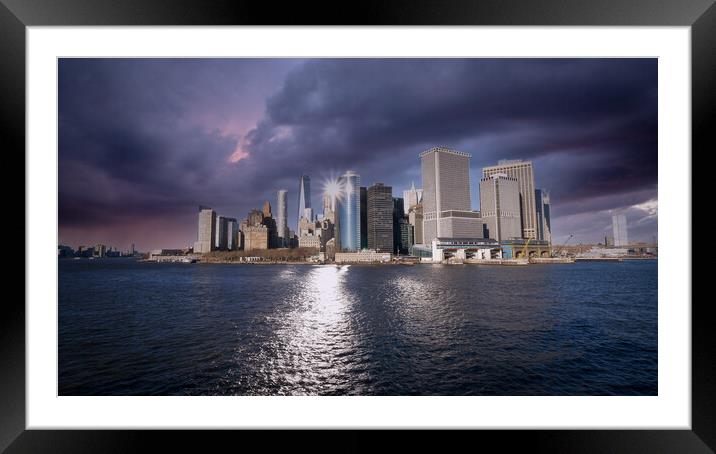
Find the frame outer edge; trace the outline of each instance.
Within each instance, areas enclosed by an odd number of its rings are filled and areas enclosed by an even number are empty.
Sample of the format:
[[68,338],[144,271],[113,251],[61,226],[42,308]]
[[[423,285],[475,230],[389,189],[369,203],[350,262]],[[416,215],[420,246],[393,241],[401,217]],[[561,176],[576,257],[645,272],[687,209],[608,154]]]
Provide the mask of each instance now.
[[[694,181],[693,168],[693,157],[697,151],[704,157],[716,149],[714,134],[716,126],[713,115],[716,108],[716,3],[712,3],[710,7],[693,23],[691,31],[692,99],[692,186]],[[713,316],[709,318],[707,306],[713,308],[711,298],[701,296],[700,303],[696,305],[692,296],[692,397],[691,401],[692,415],[692,429],[712,450],[716,450],[716,363],[716,340],[713,329]],[[692,187],[692,240],[697,236],[706,237],[705,225],[700,225],[698,232],[694,229],[693,214],[694,192]],[[692,257],[692,287],[694,265]],[[693,243],[690,247],[693,256]]]
[[[25,53],[26,47],[25,26],[4,4],[0,4],[0,59],[2,66],[0,73],[0,123],[3,157],[16,159],[21,164],[5,161],[6,174],[20,174],[19,169],[25,169]],[[0,317],[0,397],[0,453],[25,429],[25,296],[23,290],[23,297],[6,293],[2,303],[2,311]],[[22,265],[15,263],[4,269],[16,273],[25,272],[25,257],[23,249]],[[24,213],[24,197],[21,203],[14,188],[6,200],[18,205],[22,204]],[[17,181],[8,179],[5,187],[16,185]],[[25,243],[25,219],[23,215],[23,246]],[[17,232],[19,225],[12,228]]]

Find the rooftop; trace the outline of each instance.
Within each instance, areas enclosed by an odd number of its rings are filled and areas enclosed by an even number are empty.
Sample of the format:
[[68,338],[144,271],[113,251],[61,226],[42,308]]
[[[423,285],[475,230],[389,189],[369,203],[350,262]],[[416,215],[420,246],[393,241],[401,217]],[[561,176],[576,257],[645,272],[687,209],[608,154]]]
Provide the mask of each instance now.
[[465,157],[471,158],[471,154],[463,152],[458,151],[447,147],[441,146],[437,146],[439,147],[434,147],[424,151],[419,154],[419,157],[422,157],[428,154],[435,152],[447,153]]

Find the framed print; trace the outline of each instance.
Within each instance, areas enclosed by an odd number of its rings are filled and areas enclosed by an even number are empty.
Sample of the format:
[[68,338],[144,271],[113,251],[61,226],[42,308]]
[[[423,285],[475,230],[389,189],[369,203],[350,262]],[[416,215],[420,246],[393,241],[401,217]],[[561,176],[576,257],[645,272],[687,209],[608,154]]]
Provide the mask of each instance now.
[[714,98],[716,8],[711,0],[653,5],[645,1],[604,3],[486,2],[363,4],[353,15],[313,16],[315,7],[261,8],[246,3],[205,5],[198,2],[124,4],[2,1],[3,127],[13,156],[25,156],[25,300],[7,300],[2,334],[3,375],[0,447],[8,452],[134,450],[142,440],[175,438],[198,447],[215,437],[233,439],[232,431],[183,433],[173,429],[332,429],[348,450],[366,450],[368,429],[468,429],[461,436],[547,450],[713,452],[714,352],[704,300],[691,299],[691,150],[709,144]]

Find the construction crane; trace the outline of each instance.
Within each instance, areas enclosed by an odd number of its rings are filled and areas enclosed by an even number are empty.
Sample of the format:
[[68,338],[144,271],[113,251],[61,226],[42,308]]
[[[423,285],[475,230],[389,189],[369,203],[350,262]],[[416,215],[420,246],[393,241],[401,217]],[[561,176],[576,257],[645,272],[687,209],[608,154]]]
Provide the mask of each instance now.
[[522,252],[522,257],[525,258],[529,258],[527,249],[530,242],[532,238],[528,238],[523,247]]
[[553,256],[560,256],[561,254],[561,253],[566,246],[569,241],[574,235],[572,234],[570,234],[566,241],[562,244],[557,251],[558,252],[555,252]]

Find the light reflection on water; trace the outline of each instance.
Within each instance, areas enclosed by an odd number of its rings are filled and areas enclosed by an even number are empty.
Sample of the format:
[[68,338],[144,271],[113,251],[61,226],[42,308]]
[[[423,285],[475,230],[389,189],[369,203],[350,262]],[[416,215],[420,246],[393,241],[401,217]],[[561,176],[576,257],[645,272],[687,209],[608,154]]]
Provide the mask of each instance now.
[[426,395],[655,394],[657,363],[656,263],[589,263],[549,267],[396,266],[216,265],[152,264],[119,260],[60,261],[59,300],[59,389],[61,395],[185,395],[303,395]]
[[293,393],[310,393],[318,382],[323,391],[327,391],[347,381],[348,366],[341,360],[355,343],[354,334],[348,314],[352,303],[351,293],[343,288],[343,284],[350,267],[314,266],[308,275],[301,279],[300,290],[288,299],[290,310],[280,313],[280,325],[275,334],[275,341],[269,345],[267,354],[271,359],[267,361],[264,371],[267,375],[284,374],[290,382]]

